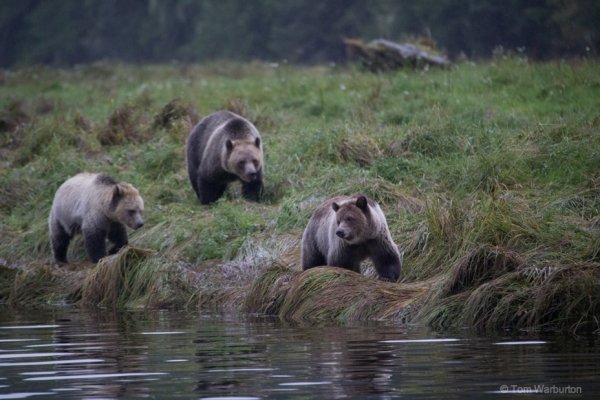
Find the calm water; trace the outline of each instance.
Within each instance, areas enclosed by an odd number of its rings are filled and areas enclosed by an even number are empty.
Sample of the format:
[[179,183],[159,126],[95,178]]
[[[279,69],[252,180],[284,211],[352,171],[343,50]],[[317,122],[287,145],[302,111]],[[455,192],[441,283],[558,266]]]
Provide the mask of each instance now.
[[369,324],[347,327],[291,327],[269,319],[242,319],[217,316],[199,316],[171,312],[141,313],[85,312],[70,310],[46,312],[22,312],[0,307],[0,399],[15,398],[91,399],[126,398],[186,399],[207,398],[412,398],[469,398],[473,399],[542,398],[597,398],[600,394],[600,344],[592,339],[568,339],[553,337],[476,337],[457,334],[438,335],[421,328],[379,324]]

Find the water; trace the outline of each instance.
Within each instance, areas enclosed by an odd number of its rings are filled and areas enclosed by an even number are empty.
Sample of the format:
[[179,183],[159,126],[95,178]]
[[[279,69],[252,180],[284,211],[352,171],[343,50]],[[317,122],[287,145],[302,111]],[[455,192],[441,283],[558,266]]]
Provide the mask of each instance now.
[[373,323],[347,327],[292,327],[267,318],[238,319],[212,315],[201,316],[164,311],[124,313],[66,310],[20,312],[0,307],[0,399],[33,398],[62,399],[105,399],[128,398],[185,399],[216,398],[315,398],[324,399],[347,398],[490,399],[525,398],[594,398],[600,391],[600,344],[592,339],[567,339],[556,337],[477,337],[460,334],[436,334],[422,328]]

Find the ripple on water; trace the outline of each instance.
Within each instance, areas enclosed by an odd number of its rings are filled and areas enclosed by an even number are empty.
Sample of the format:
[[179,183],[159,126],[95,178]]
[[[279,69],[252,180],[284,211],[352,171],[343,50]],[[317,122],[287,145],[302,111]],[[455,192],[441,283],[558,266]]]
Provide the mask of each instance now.
[[381,343],[435,343],[441,343],[456,342],[461,340],[462,339],[452,338],[441,338],[437,339],[407,339],[389,340],[385,340],[379,342]]
[[6,330],[15,329],[21,330],[32,329],[49,329],[58,328],[62,326],[60,325],[17,325],[13,326],[0,326],[0,329],[8,329]]
[[20,392],[18,393],[0,394],[0,399],[22,399],[31,397],[35,396],[46,395],[55,395],[55,393],[51,392]]
[[497,345],[505,345],[509,346],[522,345],[539,345],[548,343],[545,341],[508,341],[506,342],[497,342],[492,344]]
[[136,377],[138,376],[143,377],[164,375],[168,375],[168,373],[160,372],[141,372],[139,373],[118,373],[96,374],[75,375],[55,376],[34,377],[30,378],[25,378],[24,381],[57,381],[68,380],[91,379],[118,378],[123,377]]
[[4,354],[0,354],[0,359],[4,359],[25,358],[42,358],[47,357],[68,356],[72,356],[72,353],[62,352],[44,352],[42,353],[18,353]]
[[58,365],[79,364],[98,363],[106,361],[102,359],[85,358],[83,359],[56,360],[48,361],[43,361],[21,362],[16,362],[0,363],[0,367],[30,366]]

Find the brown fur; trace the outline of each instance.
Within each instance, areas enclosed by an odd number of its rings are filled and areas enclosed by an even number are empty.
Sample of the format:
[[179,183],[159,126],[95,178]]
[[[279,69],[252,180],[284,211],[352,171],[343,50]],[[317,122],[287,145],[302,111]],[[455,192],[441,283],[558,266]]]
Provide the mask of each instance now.
[[366,258],[372,259],[375,267],[381,279],[395,281],[400,277],[401,263],[399,251],[390,234],[385,217],[378,204],[365,196],[358,195],[353,197],[340,196],[327,200],[318,207],[313,214],[304,232],[302,240],[302,264],[304,270],[322,265],[336,266],[352,270],[360,273],[360,262]]
[[105,242],[107,238],[115,244],[108,254],[114,254],[122,247],[128,243],[128,239],[125,225],[135,230],[144,225],[143,214],[144,204],[138,190],[128,183],[118,183],[110,176],[103,174],[81,173],[65,181],[56,192],[49,218],[49,225],[53,254],[56,261],[61,262],[67,262],[66,253],[71,238],[78,233],[82,232],[88,255],[93,262],[97,262],[101,258],[106,255]]
[[238,180],[242,182],[242,194],[249,200],[259,201],[263,186],[263,156],[261,139],[258,130],[247,120],[238,115],[228,111],[220,111],[206,117],[191,131],[186,144],[186,156],[189,180],[192,186],[202,204],[209,204],[219,199],[223,194],[228,184],[233,181]]

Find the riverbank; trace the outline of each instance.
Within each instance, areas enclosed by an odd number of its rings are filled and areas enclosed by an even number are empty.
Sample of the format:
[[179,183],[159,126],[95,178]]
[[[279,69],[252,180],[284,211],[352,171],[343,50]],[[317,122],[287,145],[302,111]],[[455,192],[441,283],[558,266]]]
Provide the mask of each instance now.
[[[96,307],[207,307],[245,313],[270,313],[289,320],[314,322],[377,319],[427,323],[438,328],[467,326],[477,329],[549,329],[574,332],[598,331],[600,310],[600,114],[596,105],[600,94],[600,65],[592,60],[535,64],[517,57],[500,57],[486,64],[465,63],[443,71],[401,71],[381,75],[340,67],[300,67],[260,64],[185,65],[140,67],[99,64],[68,69],[33,68],[3,71],[0,77],[1,164],[0,177],[0,299],[15,306],[75,304]],[[95,266],[86,262],[80,239],[74,241],[69,252],[70,266],[55,266],[51,260],[46,221],[55,189],[68,177],[82,170],[105,172],[137,186],[146,202],[146,226],[130,235],[131,247]],[[380,203],[404,258],[403,276],[397,284],[376,281],[369,265],[362,276],[330,267],[301,273],[298,241],[313,209],[328,196],[364,192]],[[251,119],[262,133],[266,157],[265,202],[258,204],[242,201],[235,186],[213,207],[199,205],[186,177],[183,145],[190,128],[201,116],[225,107]]]

